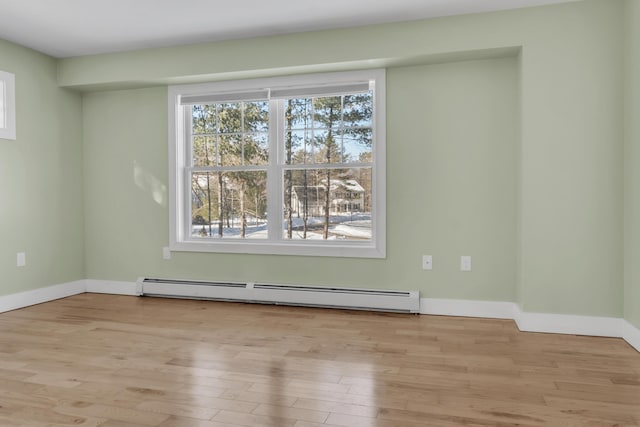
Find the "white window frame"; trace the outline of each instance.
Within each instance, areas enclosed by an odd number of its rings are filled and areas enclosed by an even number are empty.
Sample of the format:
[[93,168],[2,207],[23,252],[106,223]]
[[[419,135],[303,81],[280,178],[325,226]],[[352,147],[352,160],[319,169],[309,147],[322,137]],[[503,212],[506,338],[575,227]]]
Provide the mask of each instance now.
[[0,84],[2,87],[0,99],[0,114],[3,114],[3,119],[0,123],[4,125],[0,127],[0,139],[5,139],[16,140],[16,123],[15,100],[15,75],[11,73],[3,71],[0,71]]
[[[386,258],[386,184],[385,69],[290,76],[248,80],[240,80],[188,85],[176,85],[168,87],[169,191],[170,250],[179,251],[320,256],[374,258]],[[269,239],[229,239],[209,240],[192,238],[189,231],[191,225],[190,210],[191,188],[185,172],[189,158],[187,151],[188,118],[181,101],[181,97],[189,97],[258,91],[290,91],[299,88],[312,88],[345,86],[367,82],[374,88],[372,191],[372,239],[367,241],[313,240],[291,240],[283,238],[281,227],[269,226]],[[270,126],[270,145],[268,174],[280,176],[280,163],[284,158],[281,145],[275,137],[278,131]],[[267,198],[269,218],[275,213],[284,220],[282,184],[268,186]]]

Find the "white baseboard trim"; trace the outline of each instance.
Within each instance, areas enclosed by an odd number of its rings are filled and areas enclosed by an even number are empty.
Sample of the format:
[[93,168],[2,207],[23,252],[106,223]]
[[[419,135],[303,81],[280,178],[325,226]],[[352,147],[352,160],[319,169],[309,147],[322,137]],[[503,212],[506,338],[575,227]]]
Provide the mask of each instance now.
[[[611,337],[622,338],[640,352],[640,330],[626,320],[619,318],[571,315],[523,312],[517,304],[512,302],[502,302],[421,298],[420,310],[421,314],[505,319],[513,319],[521,331]],[[0,313],[18,309],[86,292],[125,295],[136,295],[136,282],[130,282],[95,280],[79,280],[0,297]]]
[[420,303],[420,314],[471,317],[491,318],[506,319],[514,319],[520,311],[516,303],[508,302],[480,301],[445,299],[421,298]]
[[123,295],[138,295],[136,292],[136,282],[113,281],[97,280],[87,279],[89,280],[85,280],[86,284],[86,292],[93,293],[99,293]]
[[136,295],[136,282],[124,282],[93,280],[79,280],[72,282],[64,283],[3,296],[0,296],[0,313],[18,309],[63,298],[88,292],[95,293],[102,293],[126,295]]
[[636,328],[625,320],[620,318],[589,316],[537,313],[525,312],[521,310],[518,304],[511,302],[502,302],[421,298],[420,314],[509,319],[514,320],[520,331],[595,336],[622,338],[640,352],[640,329]]
[[4,296],[0,296],[0,313],[18,309],[70,296],[80,294],[85,292],[86,288],[84,279],[78,281],[70,282],[36,289],[8,295]]
[[565,334],[610,337],[622,337],[623,324],[624,320],[619,318],[589,316],[523,312],[519,310],[518,316],[514,319],[520,331]]
[[623,319],[623,338],[633,347],[640,353],[640,330],[627,321]]

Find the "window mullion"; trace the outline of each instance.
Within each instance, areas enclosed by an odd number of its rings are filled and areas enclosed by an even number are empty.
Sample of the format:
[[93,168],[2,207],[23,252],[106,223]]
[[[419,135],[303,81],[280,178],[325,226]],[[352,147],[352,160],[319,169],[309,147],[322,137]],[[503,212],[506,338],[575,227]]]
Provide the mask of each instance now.
[[184,220],[181,221],[182,227],[182,231],[184,238],[189,239],[191,236],[191,228],[192,206],[191,202],[192,182],[191,169],[193,165],[193,147],[192,110],[192,106],[187,106],[183,108],[184,120],[184,135],[185,141],[183,153],[184,158],[181,163],[185,165],[183,177],[183,192],[182,196],[183,202],[183,211],[182,213]]
[[282,241],[281,233],[282,213],[282,179],[281,164],[282,162],[280,145],[283,137],[284,127],[283,101],[270,100],[269,105],[269,162],[267,176],[267,201],[268,235],[270,241]]
[[300,163],[288,165],[283,165],[282,168],[284,170],[293,170],[316,169],[341,169],[364,168],[370,168],[374,166],[374,163],[370,162],[362,162],[358,163],[354,162],[355,163]]

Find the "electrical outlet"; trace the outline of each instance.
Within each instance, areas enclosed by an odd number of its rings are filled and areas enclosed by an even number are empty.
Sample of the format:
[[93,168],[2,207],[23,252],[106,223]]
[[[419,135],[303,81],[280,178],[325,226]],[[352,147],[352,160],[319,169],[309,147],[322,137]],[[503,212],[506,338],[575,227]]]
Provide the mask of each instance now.
[[18,253],[17,254],[17,267],[21,267],[26,266],[26,253],[24,252],[20,252]]
[[163,259],[168,260],[172,259],[171,258],[171,252],[169,247],[163,247],[162,254],[163,252]]
[[471,256],[461,256],[460,269],[462,271],[471,271],[472,263]]
[[422,260],[422,266],[423,270],[432,270],[433,266],[432,257],[431,255],[423,255]]

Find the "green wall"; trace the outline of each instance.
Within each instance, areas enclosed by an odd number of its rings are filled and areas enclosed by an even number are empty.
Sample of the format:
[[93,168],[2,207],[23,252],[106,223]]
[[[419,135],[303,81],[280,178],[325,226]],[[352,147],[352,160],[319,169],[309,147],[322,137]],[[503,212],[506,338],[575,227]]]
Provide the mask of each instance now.
[[[622,1],[592,0],[561,5],[358,28],[67,59],[59,62],[59,84],[87,91],[84,100],[85,198],[87,217],[87,276],[96,279],[132,280],[141,275],[150,275],[420,289],[424,297],[438,297],[517,301],[527,311],[614,316],[623,316],[623,54]],[[160,250],[167,240],[167,209],[132,180],[135,167],[162,190],[166,184],[166,125],[165,88],[129,89],[163,84],[355,68],[382,66],[388,67],[388,259],[374,260],[179,253],[170,261],[161,261]],[[473,255],[473,272],[458,272],[459,255]],[[434,256],[434,271],[420,271],[420,256],[426,252]],[[108,214],[109,206],[118,206],[121,212]]]
[[[471,61],[389,69],[388,75],[387,155],[388,239],[389,260],[402,259],[402,263],[383,266],[393,271],[407,271],[399,287],[420,289],[424,297],[515,301],[517,247],[516,230],[518,124],[518,61],[516,57],[500,59]],[[433,254],[434,269],[430,272],[421,271],[420,254]],[[460,272],[460,255],[472,255],[473,272]],[[404,206],[404,211],[393,207]]]
[[[512,301],[514,296],[516,245],[515,234],[515,179],[517,58],[499,59],[390,69],[387,76],[388,108],[387,194],[388,198],[388,258],[380,260],[220,254],[174,253],[171,261],[162,260],[160,247],[168,245],[168,222],[166,201],[167,157],[166,88],[157,88],[91,93],[84,97],[85,176],[87,276],[94,279],[133,280],[140,275],[319,284],[337,284],[366,287],[399,288],[420,288],[427,295]],[[460,273],[457,258],[462,254],[474,254],[475,265],[473,273]],[[429,273],[421,271],[421,256],[424,252],[434,254],[435,270]]]
[[640,0],[626,0],[624,13],[625,19],[625,162],[624,166],[625,177],[625,299],[624,315],[626,319],[640,329],[640,261],[640,196],[640,173],[638,169],[640,162],[640,109]]
[[523,49],[521,68],[522,90],[520,221],[520,264],[521,268],[520,303],[525,311],[596,315],[621,317],[623,312],[623,183],[622,162],[623,156],[622,1],[595,0],[567,4],[560,8],[535,8],[527,17],[538,22],[535,28],[528,27],[528,40]]
[[[17,77],[24,79],[44,69],[28,61],[46,62],[46,75],[33,78],[33,88],[19,95],[19,138],[24,127],[42,135],[52,126],[25,126],[24,96],[36,96],[38,86],[45,86],[57,97],[46,103],[47,121],[67,121],[70,137],[60,135],[43,147],[64,164],[35,163],[37,167],[27,174],[17,158],[32,165],[42,138],[35,138],[30,144],[1,143],[1,162],[8,162],[12,186],[0,184],[12,206],[29,205],[3,212],[1,224],[9,233],[32,232],[34,241],[51,232],[49,250],[68,262],[57,275],[16,281],[15,252],[33,244],[27,238],[15,237],[0,245],[15,290],[76,278],[72,271],[91,279],[132,281],[141,275],[417,289],[426,297],[516,301],[525,311],[623,317],[640,326],[640,270],[632,264],[640,249],[638,180],[632,167],[640,157],[638,125],[630,119],[639,113],[637,33],[639,0],[586,0],[558,5],[412,22],[64,59],[56,62],[15,47],[29,58],[8,57],[25,69]],[[387,67],[387,139],[388,257],[380,260],[189,253],[174,253],[171,261],[162,260],[161,249],[168,241],[166,84],[366,68]],[[61,208],[54,216],[56,226],[44,231],[32,226],[42,198]],[[459,255],[473,255],[473,272],[461,273],[458,269]],[[55,65],[59,87],[82,91],[82,120],[78,120],[79,98],[55,87]],[[434,271],[421,271],[421,254],[434,255]],[[28,193],[43,183],[56,188],[31,199]],[[61,237],[71,234],[71,245],[60,249]],[[84,220],[86,232],[75,226]]]
[[[81,120],[81,95],[59,88],[56,79],[56,62],[51,58],[0,39],[0,69],[16,74],[17,140],[0,140],[0,296],[84,278],[84,252],[83,245],[84,223],[83,206]],[[27,266],[16,267],[16,252],[26,252]]]

